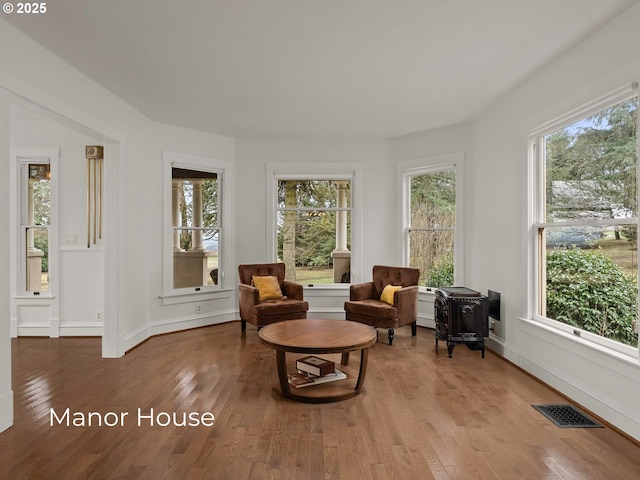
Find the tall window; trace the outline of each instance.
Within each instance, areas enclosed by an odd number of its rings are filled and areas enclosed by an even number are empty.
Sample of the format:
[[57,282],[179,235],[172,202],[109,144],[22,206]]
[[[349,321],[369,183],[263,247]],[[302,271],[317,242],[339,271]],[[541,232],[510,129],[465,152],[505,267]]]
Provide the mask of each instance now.
[[173,289],[218,285],[219,265],[218,258],[220,234],[219,183],[220,173],[213,171],[202,171],[172,166],[172,218],[173,240]]
[[407,229],[409,248],[409,265],[421,269],[421,284],[430,287],[452,286],[454,281],[454,236],[456,217],[455,186],[455,171],[452,167],[442,170],[410,177],[410,223]]
[[45,161],[41,163],[27,162],[20,164],[20,172],[22,187],[21,220],[23,255],[24,291],[35,294],[43,292],[49,292],[49,229],[51,222],[51,186],[50,163]]
[[638,273],[637,262],[638,253],[637,186],[638,156],[637,123],[638,98],[634,88],[625,90],[543,129],[531,138],[532,156],[535,160],[536,184],[534,229],[536,233],[534,253],[537,266],[537,292],[536,313],[538,317],[566,324],[575,335],[604,338],[620,344],[636,346],[638,342],[637,327],[638,299],[637,288]]
[[461,263],[460,209],[461,195],[461,174],[463,154],[459,153],[417,161],[417,166],[409,168],[405,161],[398,166],[399,178],[402,195],[402,248],[403,264],[421,269],[420,285],[433,288],[456,285],[461,282],[457,266]]
[[[225,186],[233,184],[233,169],[231,163],[212,158],[167,151],[162,151],[164,179],[163,206],[165,231],[163,237],[163,305],[168,305],[220,298],[227,296],[231,286],[225,283],[225,268],[231,265],[227,259],[233,258],[233,242],[229,235],[233,230],[233,219],[229,212],[231,191]],[[196,313],[200,313],[200,305],[196,305]]]
[[285,263],[287,276],[290,280],[308,284],[333,283],[349,283],[351,275],[351,244],[350,237],[352,212],[351,179],[277,179],[277,259]]

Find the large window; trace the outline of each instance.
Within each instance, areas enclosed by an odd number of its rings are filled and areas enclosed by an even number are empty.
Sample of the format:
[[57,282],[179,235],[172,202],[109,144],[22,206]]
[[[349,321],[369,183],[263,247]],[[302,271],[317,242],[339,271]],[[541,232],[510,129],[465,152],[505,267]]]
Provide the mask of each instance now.
[[573,334],[595,339],[608,339],[602,343],[618,348],[614,344],[637,346],[638,282],[637,259],[638,255],[637,186],[638,156],[637,119],[638,99],[636,89],[627,88],[545,127],[530,138],[535,188],[533,256],[536,267],[535,308],[538,318],[551,320],[566,325]]
[[277,189],[277,259],[285,263],[287,275],[290,280],[308,284],[333,283],[350,283],[350,252],[351,244],[349,235],[351,222],[351,180],[317,179],[279,179]]
[[198,287],[218,284],[218,275],[219,269],[218,256],[220,232],[219,189],[219,173],[211,171],[200,171],[172,166],[172,224],[174,239],[173,288]]
[[224,274],[223,255],[228,242],[225,243],[224,227],[226,220],[223,207],[223,182],[228,178],[228,167],[226,163],[206,158],[168,152],[163,152],[166,179],[165,206],[165,217],[169,227],[167,231],[165,257],[165,302],[172,302],[171,296],[193,293],[213,292],[222,288]]
[[267,214],[271,221],[267,226],[267,251],[271,256],[270,260],[285,262],[287,279],[306,285],[333,285],[348,284],[360,279],[361,251],[358,247],[360,235],[358,211],[361,175],[360,164],[327,162],[320,164],[294,163],[271,163],[267,165]]
[[403,235],[402,239],[404,264],[413,267],[419,268],[421,272],[420,285],[432,288],[455,285],[461,280],[456,277],[456,266],[460,260],[459,229],[460,175],[461,159],[450,158],[457,163],[438,163],[434,164],[434,160],[424,160],[425,166],[401,170],[402,187],[403,223],[402,227]]

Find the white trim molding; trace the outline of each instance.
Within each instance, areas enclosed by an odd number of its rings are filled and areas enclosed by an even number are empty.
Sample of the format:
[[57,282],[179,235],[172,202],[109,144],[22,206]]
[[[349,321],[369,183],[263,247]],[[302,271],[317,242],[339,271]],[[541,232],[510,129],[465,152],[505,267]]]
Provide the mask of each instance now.
[[[410,177],[446,169],[454,169],[456,176],[456,223],[454,233],[454,284],[459,285],[464,285],[464,237],[463,233],[464,219],[464,165],[465,153],[461,151],[403,161],[396,163],[397,181],[397,218],[398,246],[397,257],[399,264],[407,266],[409,262],[408,255],[408,240],[407,227],[409,223],[410,209]],[[426,291],[423,286],[420,291]]]
[[278,181],[282,179],[303,180],[309,179],[322,180],[351,180],[352,207],[351,226],[351,283],[356,283],[363,278],[362,266],[363,250],[363,179],[363,168],[361,163],[353,162],[339,163],[335,162],[317,163],[312,164],[293,162],[271,162],[266,164],[266,235],[265,242],[267,255],[271,255],[266,261],[276,261],[277,251],[277,229],[276,225]]
[[[12,252],[10,265],[11,305],[11,335],[40,335],[54,338],[59,336],[60,299],[57,293],[60,287],[59,236],[59,187],[60,183],[59,166],[60,147],[12,147],[10,151],[10,173],[12,180],[10,188],[10,251]],[[21,241],[22,229],[20,220],[25,200],[22,191],[21,165],[29,162],[48,164],[50,168],[51,210],[51,217],[48,228],[49,289],[45,292],[39,292],[30,295],[25,290],[26,283],[24,266],[26,262]],[[30,321],[21,324],[18,313],[20,307],[27,308],[31,307],[39,308],[38,313],[46,312],[48,317],[42,319],[42,323],[38,322],[38,328],[32,328]]]
[[[235,247],[232,235],[234,222],[231,212],[231,206],[233,202],[232,193],[234,183],[232,163],[212,158],[162,150],[163,172],[163,291],[161,298],[164,306],[179,303],[197,302],[209,299],[227,297],[228,293],[218,295],[217,292],[229,290],[235,276],[232,272]],[[219,186],[220,218],[216,228],[220,230],[219,241],[219,280],[218,285],[175,289],[173,285],[173,237],[172,214],[172,167],[218,173],[222,180]]]

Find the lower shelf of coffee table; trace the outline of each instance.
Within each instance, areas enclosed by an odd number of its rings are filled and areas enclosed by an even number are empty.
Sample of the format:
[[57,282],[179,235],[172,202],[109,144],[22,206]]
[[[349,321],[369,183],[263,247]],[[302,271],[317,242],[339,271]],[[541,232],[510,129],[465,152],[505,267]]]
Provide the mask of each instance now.
[[[287,397],[297,401],[312,403],[324,403],[344,400],[353,397],[359,393],[355,389],[358,378],[359,370],[359,361],[355,358],[351,358],[348,365],[341,365],[336,360],[336,368],[346,374],[347,378],[310,386],[300,387],[295,387],[290,385],[290,395],[284,395],[281,389],[277,371],[274,371],[271,377],[271,384],[274,391],[281,396]],[[295,359],[290,360],[287,357],[287,369],[289,373],[294,373],[297,371],[295,367]],[[352,355],[352,357],[357,357],[360,355]],[[328,357],[326,354],[321,356]]]

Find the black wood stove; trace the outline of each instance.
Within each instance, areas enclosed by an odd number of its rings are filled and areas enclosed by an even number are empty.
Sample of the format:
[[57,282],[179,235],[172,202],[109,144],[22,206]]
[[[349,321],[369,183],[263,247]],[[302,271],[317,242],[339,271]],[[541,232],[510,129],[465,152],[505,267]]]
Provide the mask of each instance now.
[[443,287],[436,290],[436,295],[434,306],[436,349],[438,345],[438,340],[447,341],[448,356],[452,357],[454,346],[459,343],[466,343],[471,349],[482,350],[482,359],[485,355],[485,339],[488,335],[488,298],[478,292],[465,287]]

